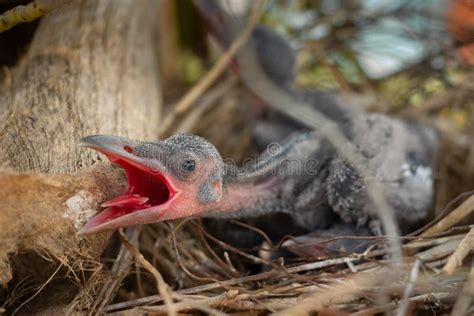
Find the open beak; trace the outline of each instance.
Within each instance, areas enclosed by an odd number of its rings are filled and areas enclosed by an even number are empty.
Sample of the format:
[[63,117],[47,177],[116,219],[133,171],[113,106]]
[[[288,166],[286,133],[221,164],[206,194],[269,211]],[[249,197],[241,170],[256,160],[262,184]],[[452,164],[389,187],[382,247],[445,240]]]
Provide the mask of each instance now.
[[123,167],[127,175],[128,187],[123,194],[102,204],[105,209],[87,222],[85,226],[80,229],[79,234],[91,234],[119,228],[159,221],[167,213],[172,209],[172,204],[182,191],[177,189],[174,177],[157,161],[135,155],[135,149],[139,142],[132,141],[121,137],[100,135],[94,135],[82,139],[80,144],[105,154],[112,163],[117,163]]

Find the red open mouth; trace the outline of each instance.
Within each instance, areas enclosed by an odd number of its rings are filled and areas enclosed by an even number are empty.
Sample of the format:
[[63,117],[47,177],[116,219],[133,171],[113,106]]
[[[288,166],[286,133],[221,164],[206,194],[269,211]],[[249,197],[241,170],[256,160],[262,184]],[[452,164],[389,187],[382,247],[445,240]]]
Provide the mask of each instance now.
[[172,198],[175,192],[166,177],[161,173],[149,167],[138,165],[123,158],[108,154],[109,160],[122,166],[127,174],[128,188],[124,194],[112,200],[103,203],[102,206],[106,207],[110,207],[114,206],[126,209],[127,212],[131,212],[163,204]]
[[[123,167],[127,176],[128,186],[125,192],[119,196],[100,205],[107,208],[93,218],[81,229],[80,234],[86,234],[93,233],[116,228],[123,227],[123,224],[132,225],[135,223],[139,223],[137,215],[136,220],[134,215],[153,209],[157,211],[166,212],[165,206],[174,199],[178,192],[173,187],[168,179],[169,175],[132,160],[113,153],[105,152],[101,150],[109,159],[113,163],[117,163]],[[159,206],[164,206],[163,211]]]

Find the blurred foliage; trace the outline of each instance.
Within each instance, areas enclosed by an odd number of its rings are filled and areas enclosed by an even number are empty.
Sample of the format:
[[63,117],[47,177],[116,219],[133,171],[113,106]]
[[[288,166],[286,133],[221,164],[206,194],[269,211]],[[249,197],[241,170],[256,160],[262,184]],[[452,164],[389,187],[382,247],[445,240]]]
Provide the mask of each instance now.
[[[435,0],[423,1],[389,1],[371,0],[349,1],[322,1],[272,1],[262,21],[269,26],[276,29],[291,40],[292,45],[298,50],[298,72],[297,84],[304,88],[324,90],[343,90],[349,86],[351,90],[363,93],[375,94],[384,100],[389,100],[391,110],[423,106],[427,100],[443,94],[462,83],[471,72],[471,68],[467,68],[455,58],[453,40],[447,31],[444,17],[449,6],[448,2]],[[469,127],[469,111],[455,108],[443,111],[442,116],[450,118],[457,127],[464,129]],[[380,68],[387,68],[384,75],[373,76],[371,67]],[[372,65],[363,59],[363,55],[372,56],[377,62]],[[404,55],[411,55],[412,59],[403,59]]]
[[[327,91],[336,90],[343,90],[378,96],[379,99],[387,100],[392,111],[402,110],[407,106],[422,107],[426,100],[442,94],[465,81],[471,70],[456,58],[454,40],[446,26],[445,15],[449,7],[448,1],[436,0],[396,0],[392,1],[374,0],[335,0],[301,1],[276,0],[266,2],[266,10],[260,22],[274,29],[287,38],[297,53],[298,64],[296,84],[303,88]],[[189,8],[185,0],[179,0],[178,5],[180,17],[181,37],[184,46],[179,62],[179,73],[184,83],[191,84],[200,78],[205,72],[204,64],[200,59],[204,40],[201,31],[205,31],[202,25],[196,28],[196,16],[193,8]],[[451,109],[443,112],[444,116],[452,115],[457,126],[467,128],[469,120],[469,112]],[[237,12],[248,6],[240,4],[239,9],[235,9],[232,14],[245,16],[248,12]],[[199,49],[189,47],[189,43],[198,44]]]
[[196,81],[205,74],[206,70],[204,66],[202,58],[193,53],[189,50],[183,50],[179,57],[179,75],[181,80],[186,84],[190,84]]

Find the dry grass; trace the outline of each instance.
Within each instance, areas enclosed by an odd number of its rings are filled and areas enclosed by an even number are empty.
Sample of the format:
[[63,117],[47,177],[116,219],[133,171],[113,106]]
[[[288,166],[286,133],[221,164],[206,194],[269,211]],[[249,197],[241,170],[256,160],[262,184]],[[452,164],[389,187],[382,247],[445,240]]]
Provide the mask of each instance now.
[[[106,312],[125,315],[138,313],[171,314],[203,312],[209,314],[240,313],[251,315],[273,313],[284,315],[306,315],[314,311],[324,315],[376,315],[384,312],[397,315],[408,315],[422,311],[456,315],[473,313],[471,298],[473,291],[472,253],[474,197],[474,146],[472,141],[474,121],[474,90],[472,70],[461,67],[456,69],[464,79],[445,91],[429,97],[416,107],[410,106],[408,100],[414,91],[401,96],[404,105],[384,105],[384,112],[434,125],[440,130],[443,141],[442,155],[437,171],[436,190],[437,194],[432,222],[413,234],[399,238],[405,261],[401,263],[388,258],[388,237],[371,237],[372,245],[363,254],[342,252],[325,257],[284,260],[280,258],[269,259],[268,253],[283,249],[285,244],[273,244],[269,240],[257,250],[240,249],[218,240],[207,232],[199,220],[186,220],[169,224],[156,224],[127,230],[117,238],[112,250],[105,253],[102,263],[92,263],[86,267],[76,267],[70,271],[80,271],[83,275],[69,275],[81,288],[68,307],[68,311]],[[188,101],[181,112],[173,112],[167,126],[179,126],[178,130],[189,130],[203,134],[213,142],[226,157],[242,158],[252,153],[244,123],[240,100],[242,91],[235,85],[234,78],[215,83],[208,91],[209,82]],[[18,297],[33,295],[39,289],[20,284],[9,296],[9,305],[18,306]],[[351,86],[332,68],[336,80],[343,87]],[[430,78],[430,73],[415,77],[419,85]],[[379,94],[375,102],[367,107],[379,110],[376,103],[384,98]],[[199,97],[196,107],[189,111],[190,105]],[[458,114],[462,112],[464,123],[460,125]],[[352,236],[341,236],[337,238],[361,238]],[[231,133],[238,129],[240,134]]]
[[[193,313],[199,311],[211,314],[242,312],[251,315],[269,312],[284,315],[306,315],[310,312],[319,312],[323,314],[334,314],[374,315],[385,312],[402,315],[424,311],[457,315],[471,312],[472,275],[470,264],[471,252],[473,199],[467,179],[474,174],[469,162],[472,158],[467,154],[461,164],[445,166],[445,163],[459,158],[461,152],[470,152],[470,143],[449,139],[451,134],[443,134],[445,142],[454,151],[445,151],[438,170],[449,170],[437,183],[437,192],[443,191],[450,192],[442,203],[437,205],[437,217],[423,228],[409,236],[400,238],[405,259],[402,265],[387,258],[387,237],[373,238],[373,245],[364,254],[348,253],[338,253],[328,257],[306,258],[285,262],[277,258],[269,261],[268,256],[259,257],[258,252],[235,248],[205,233],[200,221],[188,220],[170,225],[159,224],[151,225],[142,228],[138,246],[142,255],[139,264],[155,267],[171,290],[172,310],[178,313]],[[115,297],[109,297],[109,305],[104,305],[104,310],[110,313],[147,313],[165,314],[170,311],[169,297],[160,296],[156,287],[156,272],[138,267],[130,269]],[[439,108],[438,113],[419,114],[435,122],[443,118],[443,108]],[[285,247],[266,242],[259,253],[278,250]],[[219,106],[206,115],[227,115],[225,111],[221,112]],[[249,267],[260,266],[264,271],[250,273]],[[445,188],[453,181],[458,181],[457,187]],[[461,173],[465,179],[455,178]],[[470,131],[458,131],[464,135]],[[349,235],[338,238],[354,238]]]
[[[328,257],[306,258],[285,261],[280,258],[268,259],[268,255],[258,255],[285,248],[281,244],[273,245],[267,241],[258,252],[228,245],[207,233],[199,221],[187,220],[170,225],[156,224],[127,230],[122,240],[121,250],[107,253],[103,259],[104,264],[94,264],[87,267],[71,269],[85,275],[71,277],[84,286],[68,306],[69,311],[77,310],[125,314],[148,313],[156,314],[193,313],[198,311],[208,314],[216,314],[242,312],[246,314],[265,314],[269,312],[284,315],[306,315],[311,312],[334,315],[338,314],[373,315],[385,312],[402,315],[424,311],[453,314],[472,313],[471,298],[473,280],[470,264],[472,245],[472,226],[473,199],[467,179],[474,174],[469,164],[469,154],[459,161],[460,152],[469,152],[470,143],[449,139],[449,134],[443,134],[445,140],[455,151],[445,151],[439,169],[447,171],[437,183],[437,191],[449,192],[444,203],[437,206],[438,217],[420,231],[400,239],[405,260],[400,264],[390,260],[387,255],[387,237],[372,237],[372,246],[363,254],[340,252]],[[17,297],[33,294],[42,289],[24,287]],[[215,107],[205,115],[229,115],[220,107]],[[11,306],[17,306],[15,298],[15,292],[10,299]],[[444,166],[455,159],[463,164]],[[431,114],[431,119],[436,122],[441,114]],[[446,188],[452,181],[457,181],[458,186]],[[351,236],[341,236],[337,238],[359,238]],[[228,95],[224,102],[230,102]],[[239,95],[235,91],[229,95]],[[457,178],[460,173],[465,178]],[[261,271],[255,271],[257,265]],[[81,280],[88,280],[84,285]]]
[[[450,311],[470,273],[461,265],[451,274],[444,273],[443,268],[460,246],[469,228],[463,227],[450,232],[450,228],[446,227],[447,232],[435,236],[406,238],[404,243],[405,263],[401,266],[385,259],[386,252],[385,239],[379,239],[377,246],[363,254],[347,254],[324,258],[308,258],[303,262],[291,264],[282,264],[267,271],[251,275],[225,276],[218,263],[202,244],[206,241],[189,238],[188,231],[194,236],[200,228],[198,223],[189,223],[178,228],[170,227],[156,243],[160,242],[163,248],[142,251],[148,259],[148,265],[156,266],[169,282],[173,280],[184,285],[181,289],[177,289],[177,284],[169,284],[176,288],[172,293],[174,310],[178,312],[199,310],[213,313],[234,311],[257,312],[267,311],[293,315],[304,314],[310,311],[341,313],[345,312],[366,315],[376,314],[386,308],[393,311],[427,310]],[[105,309],[109,312],[122,311],[151,311],[164,314],[170,308],[165,303],[165,297],[154,294],[111,304]],[[125,288],[132,292],[122,293],[121,298],[134,297],[134,287],[144,289],[144,294],[156,293],[153,276],[147,273],[148,268],[128,277]],[[235,251],[232,265],[237,265],[236,261],[248,259],[239,251]],[[144,236],[150,233],[151,227],[144,232]],[[215,252],[222,253],[218,248],[214,247]],[[174,242],[173,234],[178,236]],[[220,259],[225,262],[223,254]]]
[[[432,221],[420,230],[399,239],[404,257],[403,263],[388,258],[388,237],[373,237],[371,247],[362,254],[342,252],[326,257],[297,259],[284,261],[280,258],[268,259],[268,253],[285,248],[282,244],[274,245],[268,240],[257,252],[236,248],[217,239],[206,232],[200,221],[188,220],[170,225],[158,224],[143,227],[134,248],[126,242],[137,262],[132,268],[130,255],[119,270],[121,277],[113,283],[115,291],[110,293],[95,310],[121,314],[150,313],[154,314],[193,313],[199,311],[210,314],[235,313],[254,314],[306,315],[314,311],[324,315],[348,314],[359,315],[374,315],[385,312],[397,315],[408,315],[423,311],[457,315],[473,313],[471,302],[473,278],[471,269],[473,193],[474,173],[474,147],[472,143],[474,116],[474,87],[469,79],[474,75],[461,67],[459,71],[466,79],[444,92],[430,96],[420,105],[415,108],[409,105],[409,95],[404,96],[407,106],[385,106],[383,110],[394,115],[434,125],[440,130],[443,141],[442,156],[437,171],[436,191],[437,197]],[[217,84],[208,91],[200,91],[201,98],[206,105],[204,110],[197,107],[178,121],[185,129],[204,134],[217,145],[223,154],[240,158],[243,153],[249,153],[249,140],[232,134],[233,129],[242,128],[242,113],[237,110],[240,106],[241,90],[228,80]],[[209,122],[222,122],[229,134],[209,132]],[[467,123],[460,125],[455,113],[463,112]],[[431,77],[429,73],[416,78],[420,84]],[[123,248],[116,261],[122,262]],[[341,236],[337,238],[359,238],[352,236]],[[226,90],[225,96],[215,92]],[[377,105],[368,106],[377,110]],[[343,80],[338,74],[337,81]]]

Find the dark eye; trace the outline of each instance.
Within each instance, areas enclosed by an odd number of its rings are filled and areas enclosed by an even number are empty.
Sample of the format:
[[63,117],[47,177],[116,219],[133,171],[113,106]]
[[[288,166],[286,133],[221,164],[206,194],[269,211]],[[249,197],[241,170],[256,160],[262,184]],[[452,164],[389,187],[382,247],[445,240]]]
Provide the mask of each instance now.
[[186,160],[182,162],[181,166],[181,170],[186,173],[189,173],[195,170],[195,161],[193,160]]

